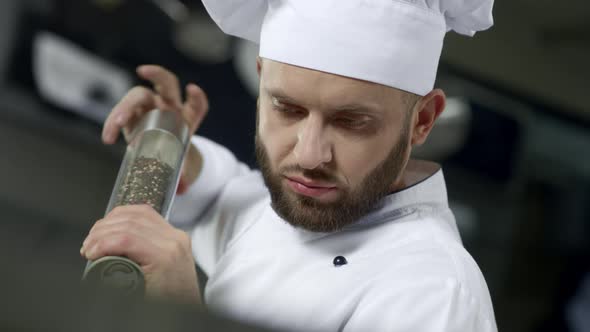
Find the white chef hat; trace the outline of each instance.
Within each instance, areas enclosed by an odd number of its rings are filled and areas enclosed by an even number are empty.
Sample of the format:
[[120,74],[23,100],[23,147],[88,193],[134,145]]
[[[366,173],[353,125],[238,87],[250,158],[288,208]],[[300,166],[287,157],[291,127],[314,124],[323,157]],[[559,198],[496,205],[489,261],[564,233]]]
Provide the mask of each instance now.
[[444,37],[447,31],[452,30],[465,35],[473,36],[476,31],[484,30],[493,25],[492,10],[494,0],[202,0],[211,16],[224,32],[260,44],[260,56],[271,60],[382,84],[424,96],[433,89]]

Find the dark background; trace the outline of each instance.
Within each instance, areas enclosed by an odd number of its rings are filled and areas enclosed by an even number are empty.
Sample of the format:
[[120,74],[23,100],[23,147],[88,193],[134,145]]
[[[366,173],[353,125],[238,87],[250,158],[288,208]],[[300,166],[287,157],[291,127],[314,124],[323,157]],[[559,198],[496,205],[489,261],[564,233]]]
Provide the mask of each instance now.
[[[492,295],[500,331],[590,331],[590,322],[577,319],[576,312],[590,312],[590,290],[584,290],[584,282],[589,282],[590,242],[590,113],[587,100],[590,72],[590,4],[582,0],[562,2],[514,0],[495,4],[495,27],[472,38],[448,35],[436,85],[468,107],[466,112],[442,118],[428,145],[416,154],[443,163],[451,203],[466,246],[483,271]],[[238,41],[206,38],[199,44],[206,50],[228,43],[229,47],[224,56],[200,57],[182,50],[174,38],[187,23],[187,14],[211,29],[199,1],[117,1],[31,0],[0,2],[0,233],[1,257],[9,258],[1,268],[3,277],[11,277],[1,284],[21,290],[8,293],[20,298],[31,298],[32,285],[77,285],[85,264],[77,252],[92,223],[103,216],[123,155],[123,142],[109,148],[100,143],[101,123],[44,97],[34,77],[34,38],[40,31],[49,31],[131,75],[138,64],[157,63],[176,72],[183,83],[197,82],[209,95],[211,110],[199,133],[229,147],[243,161],[253,166],[253,148],[255,97],[248,91],[235,65]],[[42,302],[30,301],[31,310],[21,309],[23,323],[39,316],[35,305],[57,308],[68,298],[46,296]],[[119,96],[110,96],[100,84],[84,91],[88,99],[110,105]],[[11,308],[14,299],[3,295],[2,304]],[[59,295],[70,291],[59,289]],[[73,313],[84,308],[73,307]]]

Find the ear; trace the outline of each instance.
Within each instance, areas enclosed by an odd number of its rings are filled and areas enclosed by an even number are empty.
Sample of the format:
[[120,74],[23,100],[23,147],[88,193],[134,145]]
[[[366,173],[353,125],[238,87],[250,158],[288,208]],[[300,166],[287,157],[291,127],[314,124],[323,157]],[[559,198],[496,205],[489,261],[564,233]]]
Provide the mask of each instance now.
[[257,66],[257,71],[259,78],[260,78],[262,67],[262,58],[259,56],[257,56],[256,64]]
[[442,89],[435,89],[420,99],[415,108],[411,144],[414,146],[422,145],[426,140],[433,127],[436,120],[444,110],[446,103],[446,96]]

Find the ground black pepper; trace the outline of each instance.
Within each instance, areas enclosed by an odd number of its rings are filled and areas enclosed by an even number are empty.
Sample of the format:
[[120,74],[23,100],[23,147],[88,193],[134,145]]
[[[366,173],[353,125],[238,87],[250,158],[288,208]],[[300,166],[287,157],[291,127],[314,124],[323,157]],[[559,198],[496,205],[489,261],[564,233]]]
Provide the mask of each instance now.
[[155,158],[138,157],[130,168],[119,191],[117,202],[116,206],[125,205],[150,204],[157,212],[162,213],[163,204],[166,197],[166,192],[169,186],[174,170],[168,165]]

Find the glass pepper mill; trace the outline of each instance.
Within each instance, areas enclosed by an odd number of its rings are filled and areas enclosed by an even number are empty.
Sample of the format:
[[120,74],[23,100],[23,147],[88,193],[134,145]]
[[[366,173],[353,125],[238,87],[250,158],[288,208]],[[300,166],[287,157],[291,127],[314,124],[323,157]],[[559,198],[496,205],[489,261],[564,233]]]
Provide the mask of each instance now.
[[[118,206],[141,204],[147,204],[153,207],[162,217],[167,218],[173,201],[180,176],[180,172],[190,139],[189,127],[178,112],[163,111],[155,109],[145,114],[134,127],[128,137],[129,143],[110,198],[105,215]],[[126,257],[112,256],[106,256],[94,261],[88,261],[82,279],[88,285],[103,287],[125,295],[143,296],[145,289],[145,282],[142,270],[139,265]]]

